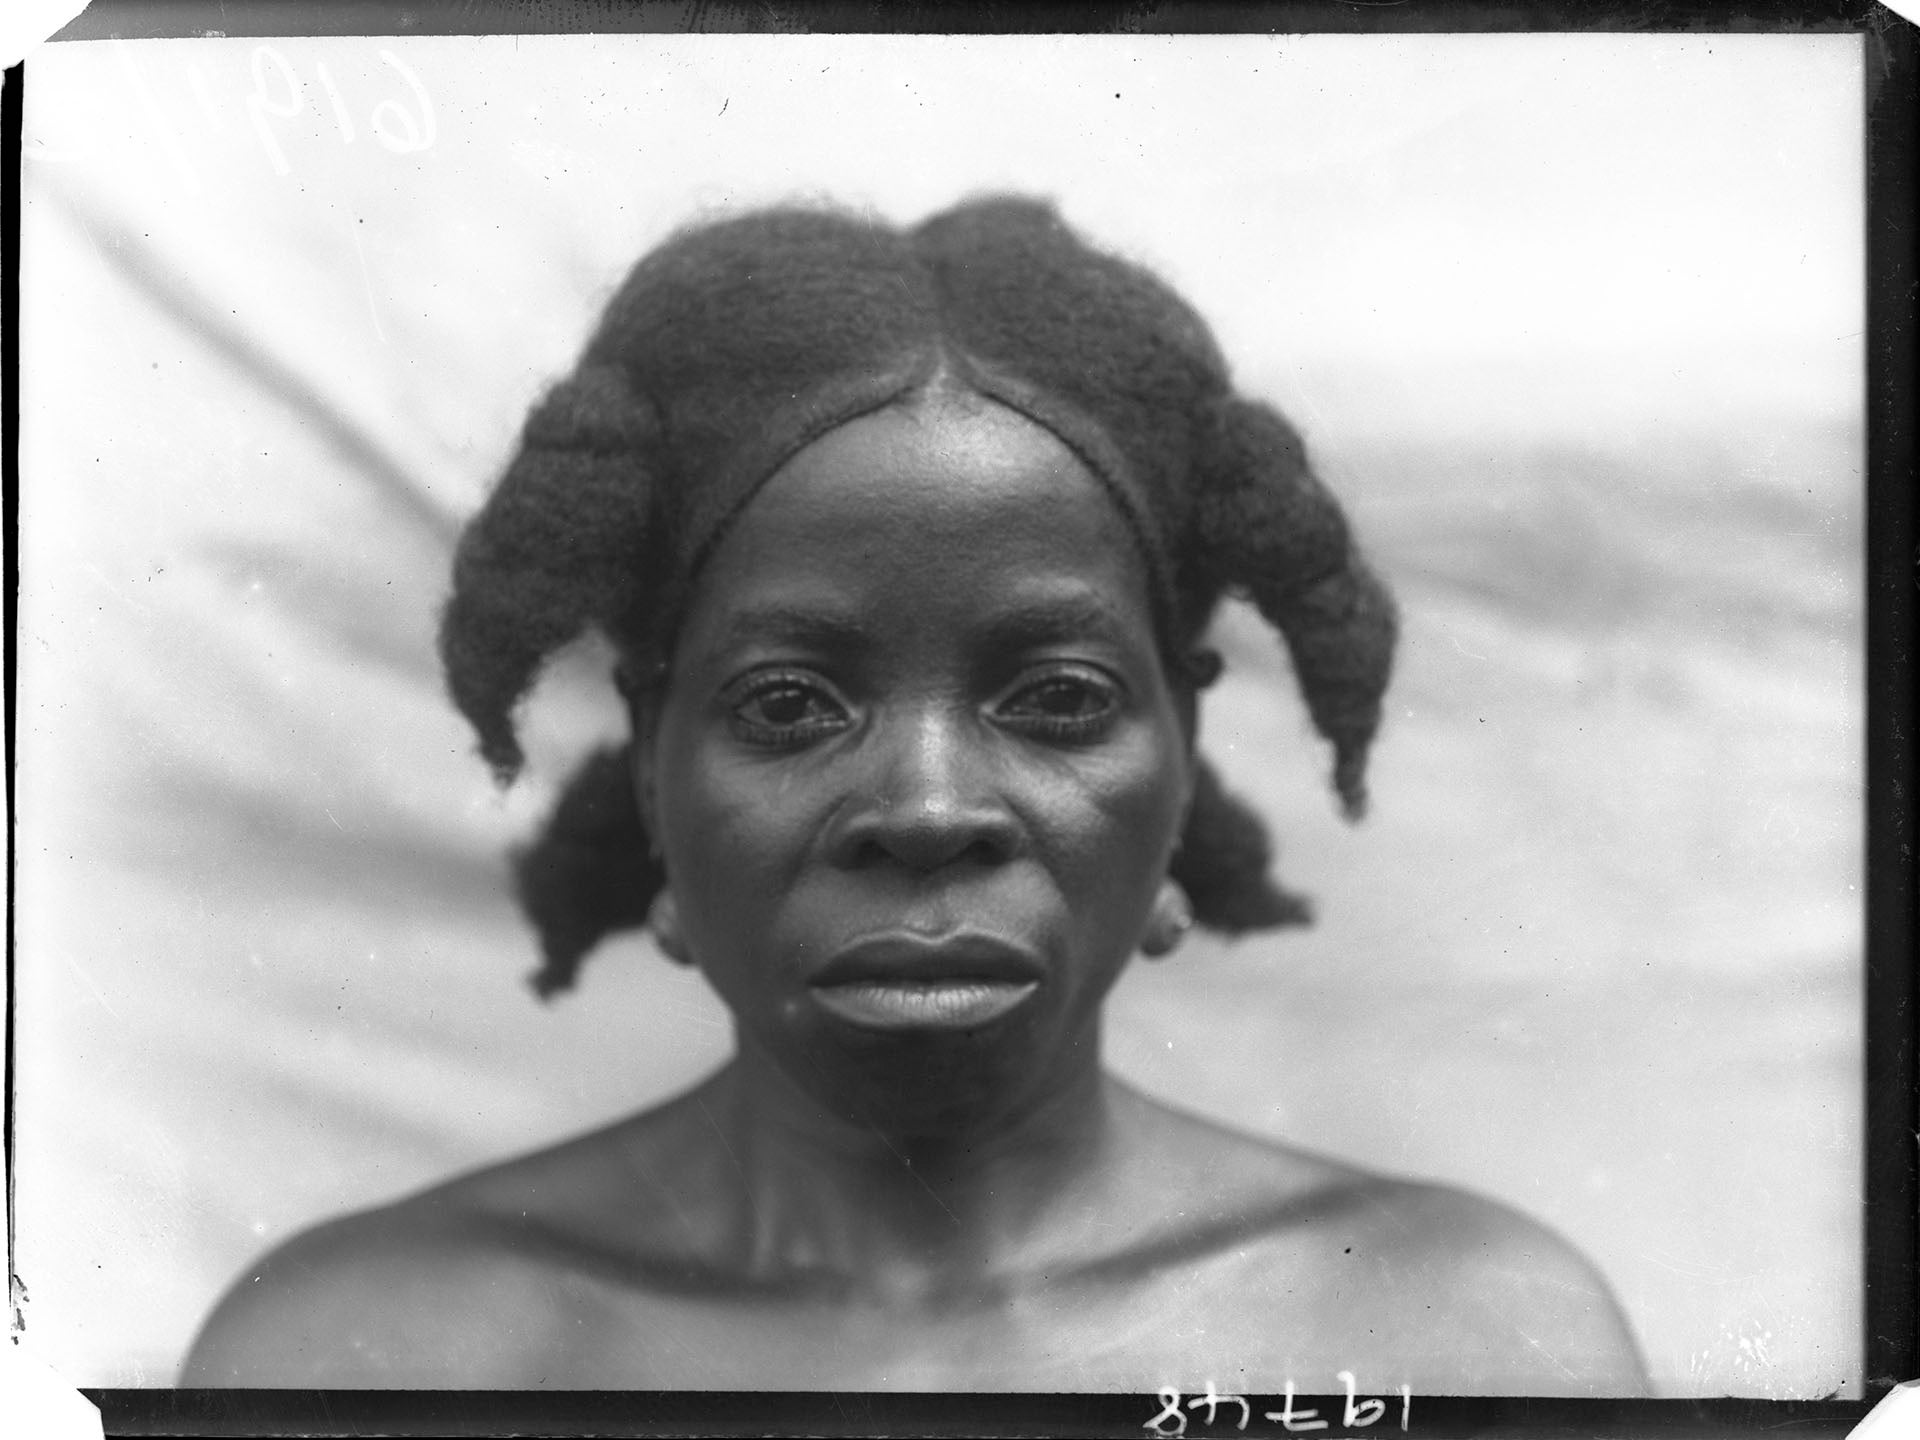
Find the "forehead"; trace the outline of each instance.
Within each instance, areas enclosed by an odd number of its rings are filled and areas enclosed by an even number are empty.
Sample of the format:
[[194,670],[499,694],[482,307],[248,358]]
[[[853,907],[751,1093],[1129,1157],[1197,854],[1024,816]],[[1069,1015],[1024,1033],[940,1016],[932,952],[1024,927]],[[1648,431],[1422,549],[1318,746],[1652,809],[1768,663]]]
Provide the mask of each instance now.
[[863,416],[812,442],[777,470],[731,525],[696,582],[687,629],[719,612],[769,602],[835,607],[872,601],[908,611],[921,622],[951,621],[960,603],[973,607],[1048,592],[1093,601],[1121,623],[1151,630],[1146,568],[1129,524],[1103,484],[1058,436],[994,402],[944,396]]

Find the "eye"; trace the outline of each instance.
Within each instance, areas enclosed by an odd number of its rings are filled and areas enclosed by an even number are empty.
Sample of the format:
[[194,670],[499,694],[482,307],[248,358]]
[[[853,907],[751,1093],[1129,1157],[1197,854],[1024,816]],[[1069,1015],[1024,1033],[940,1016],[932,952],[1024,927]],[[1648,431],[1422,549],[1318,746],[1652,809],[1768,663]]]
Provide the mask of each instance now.
[[1089,667],[1074,667],[1050,672],[1017,686],[995,710],[999,719],[1024,732],[1045,739],[1070,742],[1095,740],[1106,733],[1120,713],[1123,694],[1115,680]]
[[731,687],[724,697],[731,729],[737,738],[749,744],[769,748],[796,748],[844,729],[851,721],[846,707],[819,681],[800,675],[782,672],[750,676]]

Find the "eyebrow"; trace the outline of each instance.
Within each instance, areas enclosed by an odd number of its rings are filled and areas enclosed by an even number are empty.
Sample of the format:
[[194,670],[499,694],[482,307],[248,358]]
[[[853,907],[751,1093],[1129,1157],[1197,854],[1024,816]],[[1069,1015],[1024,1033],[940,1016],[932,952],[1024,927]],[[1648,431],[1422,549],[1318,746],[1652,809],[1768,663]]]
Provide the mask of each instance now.
[[1091,592],[1075,590],[1012,604],[992,617],[989,628],[997,639],[1020,644],[1038,644],[1081,637],[1091,633],[1113,641],[1125,640],[1132,628],[1113,606]]
[[[1014,600],[986,615],[984,629],[996,642],[1015,645],[1038,645],[1094,635],[1109,641],[1124,642],[1133,628],[1114,606],[1095,593],[1076,586],[1055,593]],[[865,649],[873,643],[871,635],[857,617],[828,605],[772,602],[748,607],[729,616],[718,639],[721,648],[732,649],[758,644],[841,651]]]
[[866,644],[869,639],[860,624],[851,616],[828,609],[784,604],[767,604],[742,609],[729,617],[719,637],[720,646],[730,649],[756,644],[793,645],[808,648],[835,649]]

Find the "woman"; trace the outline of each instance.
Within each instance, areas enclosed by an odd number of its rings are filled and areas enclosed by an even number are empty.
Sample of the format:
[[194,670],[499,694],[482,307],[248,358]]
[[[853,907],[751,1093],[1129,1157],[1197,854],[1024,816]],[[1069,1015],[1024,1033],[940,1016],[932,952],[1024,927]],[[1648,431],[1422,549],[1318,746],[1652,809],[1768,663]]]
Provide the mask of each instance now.
[[519,455],[462,540],[441,639],[451,690],[503,781],[521,765],[512,713],[549,656],[592,626],[616,644],[633,741],[585,766],[518,874],[547,953],[540,990],[564,989],[602,935],[646,922],[667,956],[700,967],[735,1016],[737,1055],[692,1092],[607,1129],[299,1236],[241,1279],[209,1320],[186,1367],[187,1384],[970,1390],[1337,1389],[1340,1370],[1426,1393],[1633,1393],[1642,1383],[1630,1336],[1602,1281],[1562,1240],[1478,1197],[1368,1174],[1169,1110],[1100,1069],[1100,1007],[1131,955],[1167,956],[1195,922],[1228,933],[1303,921],[1305,906],[1272,883],[1266,835],[1196,756],[1198,694],[1219,668],[1201,638],[1223,593],[1244,592],[1282,633],[1348,812],[1357,814],[1393,645],[1393,609],[1284,420],[1235,394],[1204,322],[1149,274],[1082,245],[1045,205],[984,199],[903,232],[833,212],[772,211],[688,231],[643,259],[611,302],[577,369],[529,417]]

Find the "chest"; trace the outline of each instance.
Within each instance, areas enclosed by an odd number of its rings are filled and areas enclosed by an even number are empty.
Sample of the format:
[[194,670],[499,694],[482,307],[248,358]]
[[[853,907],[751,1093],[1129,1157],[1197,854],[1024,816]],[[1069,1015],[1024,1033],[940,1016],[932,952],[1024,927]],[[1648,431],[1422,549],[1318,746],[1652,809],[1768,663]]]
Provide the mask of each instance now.
[[882,1302],[845,1295],[619,1287],[577,1277],[556,1289],[555,1344],[545,1360],[543,1383],[573,1387],[921,1391],[1153,1392],[1164,1386],[1197,1391],[1211,1381],[1222,1388],[1277,1394],[1290,1379],[1304,1391],[1335,1389],[1342,1368],[1382,1376],[1398,1337],[1394,1306],[1355,1276],[1256,1247],[1130,1273],[1068,1277],[977,1289],[948,1298]]

